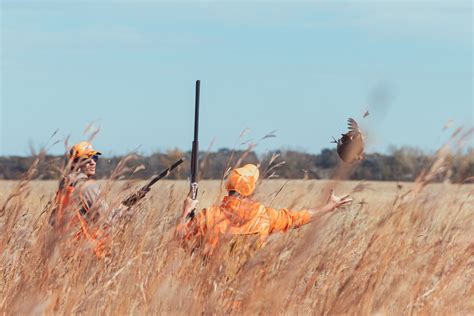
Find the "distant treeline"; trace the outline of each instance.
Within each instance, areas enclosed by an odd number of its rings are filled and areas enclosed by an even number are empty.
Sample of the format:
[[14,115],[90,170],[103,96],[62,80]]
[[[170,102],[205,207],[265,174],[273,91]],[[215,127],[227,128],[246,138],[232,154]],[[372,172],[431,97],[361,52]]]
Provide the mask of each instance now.
[[[233,167],[237,164],[252,163],[260,163],[263,176],[293,179],[327,179],[333,177],[341,163],[334,149],[324,149],[318,154],[312,154],[289,150],[285,150],[270,152],[263,155],[258,155],[254,152],[234,151],[227,149],[221,149],[214,152],[200,153],[200,179],[220,179],[229,167]],[[354,166],[345,178],[355,180],[412,181],[421,173],[429,168],[436,158],[416,149],[403,147],[391,150],[389,154],[367,154],[364,160]],[[179,150],[170,150],[164,153],[158,152],[148,156],[135,155],[125,161],[124,166],[128,169],[121,173],[123,178],[130,179],[147,179],[169,166],[180,157],[186,157],[187,161],[177,170],[170,175],[169,179],[186,179],[189,174],[189,166],[190,152],[183,152]],[[444,174],[443,179],[447,177],[453,182],[460,183],[474,176],[474,149],[470,149],[466,153],[451,155],[447,160],[448,171]],[[36,157],[16,157],[0,157],[0,179],[19,179],[29,168]],[[65,162],[65,158],[61,156],[45,156],[38,166],[37,179],[58,179]],[[97,178],[109,178],[120,162],[125,157],[100,157],[97,168]]]

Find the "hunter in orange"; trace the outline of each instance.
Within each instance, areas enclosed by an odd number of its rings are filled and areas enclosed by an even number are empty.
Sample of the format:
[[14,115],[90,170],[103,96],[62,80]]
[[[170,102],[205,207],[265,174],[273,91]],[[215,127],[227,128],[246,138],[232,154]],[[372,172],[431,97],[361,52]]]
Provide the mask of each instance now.
[[62,178],[56,195],[55,206],[49,220],[50,224],[58,230],[63,232],[72,229],[77,229],[76,240],[85,239],[91,242],[95,245],[95,252],[98,258],[105,256],[106,246],[109,241],[108,237],[99,223],[100,217],[104,223],[106,219],[110,218],[108,205],[101,195],[100,185],[93,178],[96,172],[96,164],[101,153],[95,150],[89,142],[80,142],[72,147],[69,153],[69,172]]
[[244,235],[255,234],[259,236],[262,245],[265,241],[268,235],[274,232],[284,232],[292,228],[297,228],[308,223],[317,218],[334,210],[339,207],[349,204],[352,200],[349,195],[339,198],[332,193],[328,202],[320,208],[310,208],[297,211],[286,209],[277,210],[263,205],[257,201],[252,200],[250,196],[254,193],[256,183],[259,177],[259,170],[255,165],[249,164],[232,171],[227,180],[226,187],[228,193],[219,206],[212,206],[201,211],[191,220],[186,219],[187,214],[196,207],[198,201],[187,198],[184,203],[182,219],[177,228],[178,236],[186,240],[198,237],[204,242],[205,246],[204,252],[210,254],[216,247],[221,236],[226,234],[237,235]]

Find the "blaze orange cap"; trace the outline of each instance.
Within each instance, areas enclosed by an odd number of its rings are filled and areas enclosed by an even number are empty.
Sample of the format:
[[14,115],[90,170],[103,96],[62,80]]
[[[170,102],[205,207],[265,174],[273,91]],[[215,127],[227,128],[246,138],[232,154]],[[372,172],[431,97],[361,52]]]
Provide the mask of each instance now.
[[70,158],[90,157],[96,155],[101,155],[101,152],[96,151],[89,142],[83,141],[73,146],[70,151]]
[[255,186],[257,181],[259,177],[259,170],[254,164],[248,164],[240,168],[234,169],[229,176],[227,180],[226,187],[227,191],[234,191],[238,192],[241,196],[248,196],[252,194],[255,190]]

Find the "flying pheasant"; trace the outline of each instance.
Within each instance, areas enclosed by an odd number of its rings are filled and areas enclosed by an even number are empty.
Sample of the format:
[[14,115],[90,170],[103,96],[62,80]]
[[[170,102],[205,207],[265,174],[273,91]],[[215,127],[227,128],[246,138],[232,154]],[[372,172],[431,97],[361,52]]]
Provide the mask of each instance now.
[[357,123],[354,119],[350,118],[348,120],[348,127],[349,131],[341,136],[341,138],[337,140],[334,139],[333,143],[337,143],[337,151],[339,156],[344,162],[348,163],[352,163],[363,159],[364,145],[364,136]]

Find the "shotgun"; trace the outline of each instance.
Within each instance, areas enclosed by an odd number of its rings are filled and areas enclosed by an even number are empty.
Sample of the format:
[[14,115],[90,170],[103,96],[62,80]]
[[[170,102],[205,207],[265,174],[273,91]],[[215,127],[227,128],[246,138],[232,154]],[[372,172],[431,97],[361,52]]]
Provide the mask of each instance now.
[[[190,189],[190,195],[193,200],[196,200],[198,192],[198,159],[199,143],[198,139],[199,127],[199,112],[200,90],[200,80],[196,80],[195,97],[195,106],[194,129],[194,138],[192,144],[191,166]],[[187,214],[186,218],[192,220],[195,215],[195,208]]]
[[141,188],[135,193],[129,196],[129,197],[122,201],[122,204],[126,206],[130,207],[134,205],[146,195],[150,190],[151,186],[153,186],[156,182],[165,177],[166,177],[186,159],[182,158],[177,161],[171,166],[162,171],[160,174],[152,178],[146,185]]

